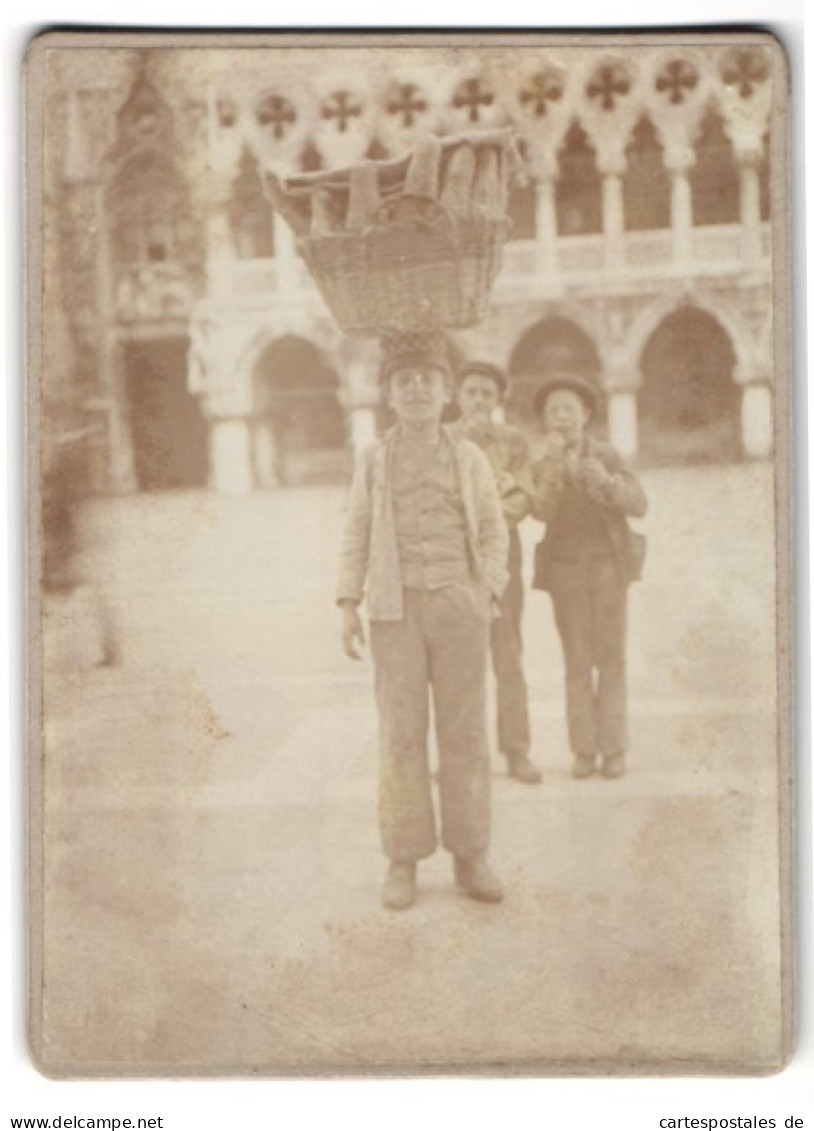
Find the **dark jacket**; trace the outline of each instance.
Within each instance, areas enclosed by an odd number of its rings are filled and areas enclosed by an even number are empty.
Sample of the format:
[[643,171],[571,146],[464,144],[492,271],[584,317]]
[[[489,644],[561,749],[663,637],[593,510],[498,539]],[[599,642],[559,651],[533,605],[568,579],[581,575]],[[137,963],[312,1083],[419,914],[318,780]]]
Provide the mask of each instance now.
[[575,500],[588,509],[592,519],[601,523],[606,542],[617,563],[622,583],[627,585],[640,576],[644,557],[645,541],[642,535],[631,531],[626,517],[643,517],[647,509],[647,499],[636,477],[627,468],[618,452],[610,445],[586,436],[581,455],[599,459],[610,476],[610,481],[599,491],[592,491],[579,481],[567,490],[568,478],[563,458],[545,452],[532,468],[535,490],[532,511],[534,517],[546,523],[546,535],[536,549],[533,588],[550,590],[551,562],[577,560],[573,550],[573,514],[568,513],[568,498]]

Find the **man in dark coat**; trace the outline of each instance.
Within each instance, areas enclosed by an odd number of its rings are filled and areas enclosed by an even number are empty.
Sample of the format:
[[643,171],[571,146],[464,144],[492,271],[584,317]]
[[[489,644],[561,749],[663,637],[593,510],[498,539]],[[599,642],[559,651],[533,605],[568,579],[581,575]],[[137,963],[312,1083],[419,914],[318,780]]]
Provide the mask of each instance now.
[[462,418],[452,427],[455,432],[477,444],[486,453],[493,470],[509,535],[508,569],[509,580],[500,602],[500,615],[492,621],[490,644],[497,691],[497,734],[499,751],[506,757],[510,775],[519,781],[533,785],[541,780],[540,770],[529,759],[531,741],[526,683],[523,668],[521,629],[524,599],[522,571],[522,548],[517,525],[531,513],[533,488],[530,471],[528,445],[524,434],[519,429],[492,419],[506,394],[508,383],[505,373],[492,362],[470,359],[458,367],[456,397]]
[[600,757],[603,777],[616,778],[624,774],[627,745],[626,636],[627,586],[640,574],[643,537],[632,532],[626,518],[645,516],[648,502],[638,481],[611,445],[594,440],[585,429],[597,406],[597,393],[593,386],[575,374],[565,373],[548,378],[535,395],[535,410],[545,430],[544,450],[532,469],[535,483],[534,516],[547,524],[545,539],[537,547],[534,587],[550,592],[565,661],[567,718],[574,778],[586,778],[596,771]]

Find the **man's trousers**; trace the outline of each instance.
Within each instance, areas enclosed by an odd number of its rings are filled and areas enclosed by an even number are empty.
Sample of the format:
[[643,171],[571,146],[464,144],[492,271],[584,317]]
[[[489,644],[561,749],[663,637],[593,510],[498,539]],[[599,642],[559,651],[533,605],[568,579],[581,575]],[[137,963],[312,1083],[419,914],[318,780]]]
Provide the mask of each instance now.
[[484,853],[488,849],[490,828],[490,773],[486,716],[486,670],[492,598],[483,584],[469,581],[434,590],[404,589],[404,619],[395,622],[371,621],[370,628],[380,735],[380,822],[384,854],[393,861],[412,862],[433,854],[437,840],[428,755],[428,740],[431,692],[439,757],[441,844],[453,854],[466,858]]
[[522,550],[520,538],[515,526],[510,531],[508,564],[509,580],[500,603],[501,616],[493,619],[491,631],[491,652],[497,692],[497,731],[499,751],[507,756],[528,754],[530,747],[530,732],[527,693],[522,654],[522,617],[524,601],[522,574]]
[[611,556],[585,557],[576,562],[552,562],[550,574],[550,588],[557,628],[562,642],[566,677],[566,704],[570,746],[575,756],[586,757],[601,754],[607,757],[625,753],[627,747],[626,644],[627,594],[615,559]]

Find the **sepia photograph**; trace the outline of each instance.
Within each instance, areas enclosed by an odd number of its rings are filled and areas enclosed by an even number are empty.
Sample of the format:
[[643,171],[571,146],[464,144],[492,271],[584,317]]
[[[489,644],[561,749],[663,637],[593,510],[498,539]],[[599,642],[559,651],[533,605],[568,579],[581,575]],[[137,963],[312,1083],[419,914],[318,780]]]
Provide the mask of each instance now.
[[628,33],[46,33],[32,40],[25,66],[29,1040],[38,1070],[54,1077],[766,1075],[781,1070],[794,1052],[794,999],[789,186],[789,69],[782,45],[767,32],[720,30]]

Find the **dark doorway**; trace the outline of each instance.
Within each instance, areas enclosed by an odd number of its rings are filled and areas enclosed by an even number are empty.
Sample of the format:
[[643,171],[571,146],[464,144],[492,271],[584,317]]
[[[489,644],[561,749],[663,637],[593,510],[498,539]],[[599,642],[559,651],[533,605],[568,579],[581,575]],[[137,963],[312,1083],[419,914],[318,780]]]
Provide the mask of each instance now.
[[339,378],[310,341],[288,334],[271,343],[258,360],[254,373],[255,411],[253,425],[255,440],[255,475],[258,486],[287,485],[340,481],[346,477],[349,460],[345,414],[339,402]]
[[666,464],[727,461],[739,457],[740,389],[732,378],[735,356],[729,336],[716,319],[698,308],[688,306],[677,310],[662,321],[645,345],[641,359],[643,381],[638,400],[640,431],[640,459],[649,464]]
[[147,491],[206,486],[207,478],[207,427],[198,402],[187,390],[187,360],[188,340],[183,338],[126,342],[123,349],[123,360],[133,443],[135,468],[139,489]]

